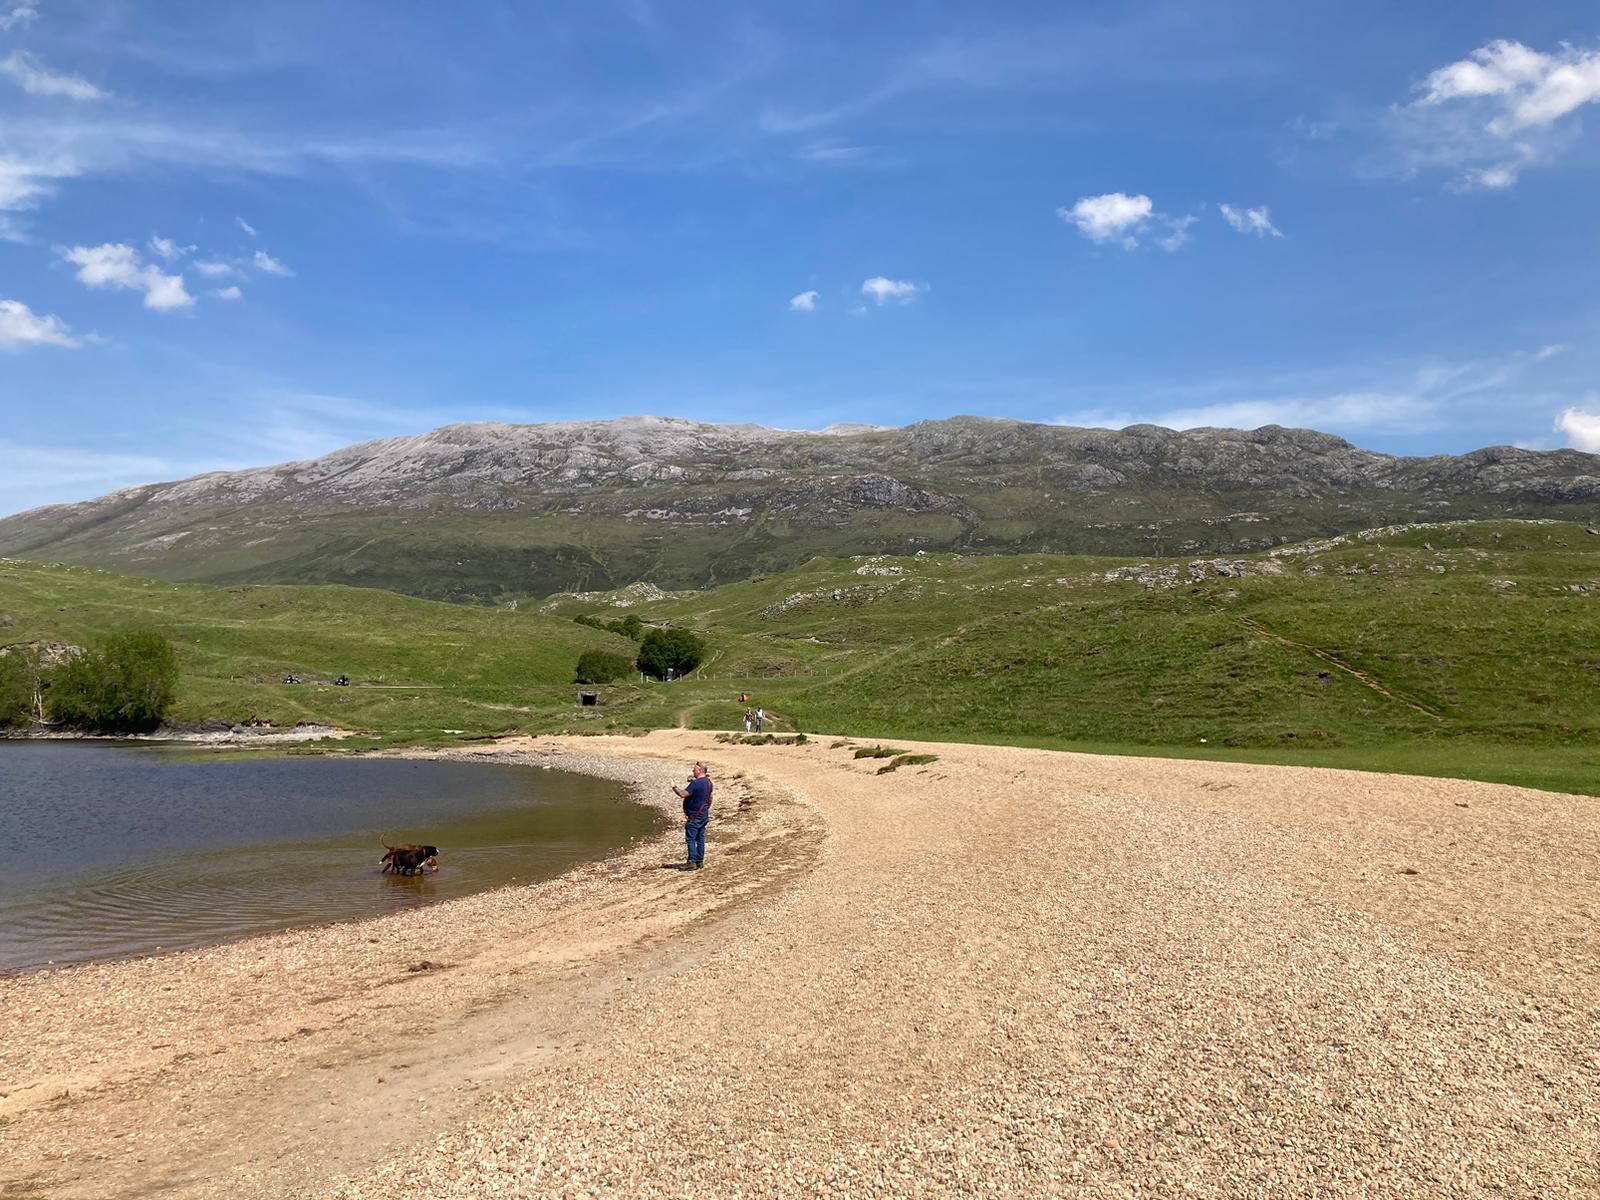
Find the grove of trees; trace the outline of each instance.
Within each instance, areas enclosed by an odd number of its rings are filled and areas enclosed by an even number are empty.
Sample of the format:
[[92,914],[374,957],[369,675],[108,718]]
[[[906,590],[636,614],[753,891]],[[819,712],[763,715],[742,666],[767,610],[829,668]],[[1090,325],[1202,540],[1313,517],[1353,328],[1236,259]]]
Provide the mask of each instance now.
[[110,636],[99,645],[51,666],[45,665],[35,647],[17,647],[0,657],[0,724],[24,724],[40,715],[74,727],[111,731],[134,731],[158,726],[174,700],[178,673],[176,653],[168,639],[154,632],[128,632]]
[[651,629],[645,634],[640,644],[637,660],[638,669],[657,678],[666,678],[669,668],[679,677],[698,666],[705,658],[706,646],[701,638],[687,629]]

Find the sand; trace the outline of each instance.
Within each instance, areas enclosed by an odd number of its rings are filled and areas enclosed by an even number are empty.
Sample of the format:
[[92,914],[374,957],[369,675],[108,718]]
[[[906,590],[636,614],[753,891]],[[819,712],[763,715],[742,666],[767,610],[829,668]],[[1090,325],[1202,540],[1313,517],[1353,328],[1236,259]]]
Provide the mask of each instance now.
[[887,774],[826,738],[801,746],[728,746],[703,733],[671,731],[640,738],[521,739],[484,753],[625,777],[665,806],[694,758],[710,761],[718,793],[704,872],[679,872],[679,832],[562,878],[368,922],[271,935],[207,950],[0,980],[0,1195],[119,1196],[869,1196],[1600,1196],[1600,801],[1494,785],[1329,771],[899,742],[939,760]]

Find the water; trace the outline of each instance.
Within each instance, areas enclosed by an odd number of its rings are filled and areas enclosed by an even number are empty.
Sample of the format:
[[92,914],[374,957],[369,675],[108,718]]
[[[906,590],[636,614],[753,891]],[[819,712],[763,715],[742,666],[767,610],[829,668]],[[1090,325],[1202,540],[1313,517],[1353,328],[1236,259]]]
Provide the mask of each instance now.
[[[129,743],[0,741],[0,971],[25,970],[47,964],[114,958],[209,944],[267,930],[376,916],[397,909],[463,896],[509,882],[548,878],[578,863],[598,859],[659,828],[657,813],[627,801],[621,784],[530,767],[451,762],[261,758],[212,760],[173,748]],[[440,846],[440,872],[417,878],[381,875],[379,835],[391,843],[422,842]]]

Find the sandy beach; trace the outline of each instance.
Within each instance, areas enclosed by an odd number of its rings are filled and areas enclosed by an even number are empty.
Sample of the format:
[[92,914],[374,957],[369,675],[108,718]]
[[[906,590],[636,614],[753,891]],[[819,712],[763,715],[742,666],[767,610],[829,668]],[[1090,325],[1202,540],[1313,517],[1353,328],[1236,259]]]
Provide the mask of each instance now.
[[678,831],[561,878],[370,921],[276,934],[212,949],[0,979],[0,1195],[55,1198],[489,1196],[1600,1197],[1600,801],[1495,785],[1330,771],[898,742],[938,760],[888,773],[827,737],[800,746],[719,744],[711,734],[675,730],[640,738],[531,738],[450,754],[547,765],[627,780],[668,809],[692,759],[708,760],[717,789],[705,871],[684,872]]

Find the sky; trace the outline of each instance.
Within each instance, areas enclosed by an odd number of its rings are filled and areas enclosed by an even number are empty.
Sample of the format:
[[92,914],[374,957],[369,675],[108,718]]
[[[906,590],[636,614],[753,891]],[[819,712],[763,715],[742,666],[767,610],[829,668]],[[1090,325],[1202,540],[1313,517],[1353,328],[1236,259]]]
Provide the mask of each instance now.
[[1591,0],[1393,4],[1393,0],[1129,2],[629,0],[223,4],[110,0],[0,0],[0,515],[147,482],[316,456],[346,444],[468,421],[546,422],[650,414],[811,430],[854,421],[892,426],[965,413],[1085,426],[1303,426],[1393,454],[1456,453],[1492,444],[1600,449],[1600,11]]

